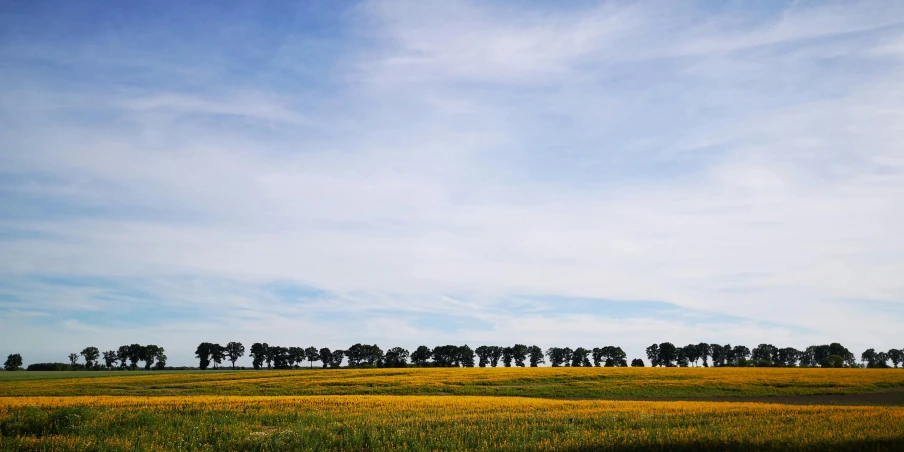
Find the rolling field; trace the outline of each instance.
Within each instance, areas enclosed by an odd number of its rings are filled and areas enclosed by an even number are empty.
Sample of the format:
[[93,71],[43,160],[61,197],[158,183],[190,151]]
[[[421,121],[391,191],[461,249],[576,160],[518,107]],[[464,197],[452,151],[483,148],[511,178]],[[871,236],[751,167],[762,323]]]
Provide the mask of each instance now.
[[[0,373],[0,450],[584,450],[904,450],[904,406],[797,405],[723,400],[811,398],[834,393],[838,398],[899,393],[904,384],[904,371],[851,369],[536,368],[456,369],[408,369],[187,372],[137,374],[114,372],[109,376],[82,373],[29,375]],[[692,396],[695,401],[673,400]],[[642,400],[668,397],[667,401]]]

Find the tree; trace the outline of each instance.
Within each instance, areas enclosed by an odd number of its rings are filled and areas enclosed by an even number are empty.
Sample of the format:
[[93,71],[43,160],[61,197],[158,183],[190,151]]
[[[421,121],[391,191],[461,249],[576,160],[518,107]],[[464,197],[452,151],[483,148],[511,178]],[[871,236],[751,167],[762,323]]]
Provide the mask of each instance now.
[[99,358],[100,354],[96,347],[90,346],[92,347],[87,347],[81,351],[81,356],[83,356],[85,360],[87,369],[91,369],[96,363]]
[[313,362],[320,360],[320,355],[317,348],[313,346],[304,349],[304,354],[306,359],[310,364],[310,368],[313,368]]
[[490,346],[489,349],[489,353],[490,363],[492,367],[497,367],[498,363],[501,358],[503,354],[503,347],[499,346]]
[[290,366],[290,358],[289,349],[285,347],[279,346],[270,346],[268,350],[269,351],[268,356],[272,361],[273,367],[277,369],[288,369]]
[[746,346],[738,345],[731,349],[731,353],[730,357],[733,365],[742,367],[747,365],[747,359],[750,355],[750,350]]
[[116,352],[117,360],[120,364],[120,368],[123,369],[126,367],[128,361],[129,353],[129,345],[121,345]]
[[298,365],[302,364],[306,357],[305,349],[298,347],[288,347],[289,358],[289,362],[290,366],[294,367],[298,367]]
[[889,359],[893,364],[894,367],[897,368],[900,362],[904,362],[904,352],[899,349],[890,349],[887,353]]
[[573,351],[571,348],[567,347],[563,347],[562,350],[562,355],[566,366],[569,366],[572,360],[573,356]]
[[[688,354],[688,350],[684,347],[676,347],[677,354],[677,358],[676,362],[677,366],[682,367],[688,367],[690,360]],[[689,351],[692,353],[694,351]]]
[[319,351],[319,359],[322,363],[322,367],[325,368],[329,367],[332,360],[332,351],[328,348],[321,348]]
[[514,351],[512,347],[504,347],[502,350],[502,359],[505,367],[511,367],[512,362],[514,355]]
[[728,356],[730,355],[731,345],[729,344],[724,345],[715,344],[711,344],[710,348],[713,365],[717,367],[725,366],[728,361]]
[[517,344],[512,347],[513,358],[517,367],[525,367],[525,361],[527,357],[528,351],[528,346],[521,344]]
[[406,349],[399,347],[395,347],[388,350],[385,355],[385,367],[404,367],[407,365],[407,361],[410,354]]
[[130,367],[133,369],[137,368],[137,363],[141,358],[143,351],[143,347],[139,344],[132,344],[128,346],[128,358],[130,362]]
[[677,348],[673,344],[669,342],[666,342],[659,344],[659,361],[660,365],[667,367],[675,367],[678,356]]
[[707,360],[712,354],[712,350],[710,345],[702,342],[698,344],[697,343],[696,348],[698,358],[702,359],[704,367],[710,367]]
[[432,358],[436,366],[441,367],[452,367],[456,362],[458,351],[458,346],[453,345],[436,346],[432,351]]
[[572,352],[571,363],[571,367],[579,367],[583,366],[590,367],[591,364],[588,358],[590,351],[582,347],[578,347]]
[[869,368],[875,367],[876,360],[877,354],[873,348],[865,350],[861,355],[861,361],[865,363]]
[[238,359],[244,356],[245,352],[245,348],[242,343],[238,342],[230,342],[225,346],[225,351],[228,358],[232,365],[232,368],[235,369],[235,364]]
[[164,348],[160,347],[157,347],[156,353],[155,357],[157,361],[155,368],[158,370],[162,370],[166,367],[167,357],[164,352]]
[[760,344],[751,351],[751,356],[757,366],[764,367],[772,366],[778,359],[779,349],[771,344]]
[[263,343],[264,353],[263,357],[268,369],[271,369],[274,359],[274,355],[276,351],[276,346],[270,346],[266,343]]
[[627,367],[627,355],[620,347],[614,346],[605,346],[600,349],[601,357],[604,361],[604,367]]
[[[268,345],[265,343],[255,343],[251,345],[249,356],[252,357],[252,364],[254,369],[256,370],[260,369],[267,358],[268,354]],[[329,352],[328,348],[326,352]]]
[[821,360],[819,364],[821,367],[834,368],[839,368],[844,367],[845,361],[843,357],[839,355],[829,355]]
[[652,367],[657,367],[661,365],[659,358],[660,354],[659,352],[659,348],[658,344],[653,344],[646,348],[646,352],[648,359],[650,362]]
[[541,348],[535,345],[528,347],[528,352],[530,364],[530,367],[538,367],[538,365],[545,362],[543,352]]
[[339,368],[346,354],[346,350],[333,350],[330,365],[333,368]]
[[642,359],[636,358],[631,361],[631,367],[644,367],[644,363]]
[[563,349],[559,347],[552,347],[546,350],[546,355],[549,359],[550,365],[553,367],[559,367],[565,362],[565,358]]
[[103,358],[106,366],[109,370],[114,367],[117,361],[117,355],[116,351],[111,350],[103,352]]
[[205,370],[209,367],[213,350],[213,344],[208,342],[203,342],[196,347],[195,355],[199,360],[199,367],[201,370]]
[[489,351],[490,351],[488,346],[483,345],[475,348],[475,353],[477,356],[479,361],[478,366],[481,367],[486,367],[489,362]]
[[152,344],[142,347],[140,355],[141,360],[145,362],[145,370],[149,370],[156,359],[163,354],[163,348]]
[[[463,367],[474,367],[474,362],[475,354],[473,350],[466,344],[465,345],[458,347],[456,353],[456,364],[459,364]],[[523,362],[522,365],[523,368]]]
[[68,356],[71,365],[74,371],[75,367],[76,368],[79,355],[75,353],[70,353]]
[[410,356],[413,364],[417,366],[423,366],[431,357],[433,353],[431,349],[428,346],[420,345]]
[[4,369],[7,371],[15,371],[20,369],[23,364],[23,360],[21,354],[9,354],[4,364]]
[[603,349],[598,347],[594,347],[591,351],[591,355],[593,362],[593,367],[599,367],[604,361],[604,353]]
[[778,358],[777,362],[782,366],[789,367],[795,367],[799,359],[800,353],[797,349],[789,347],[778,349]]

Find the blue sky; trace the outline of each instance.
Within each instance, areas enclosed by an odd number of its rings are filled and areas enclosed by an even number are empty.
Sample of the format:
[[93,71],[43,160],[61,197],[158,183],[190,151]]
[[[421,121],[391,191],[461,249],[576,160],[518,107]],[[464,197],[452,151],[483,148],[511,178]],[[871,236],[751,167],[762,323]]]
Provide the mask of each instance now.
[[21,352],[26,362],[59,361],[88,344],[109,350],[125,343],[156,343],[167,349],[171,364],[191,364],[193,347],[202,341],[341,347],[357,342],[410,347],[448,343],[583,346],[620,345],[636,358],[650,342],[772,344],[799,347],[838,340],[855,351],[904,347],[899,332],[904,315],[904,83],[904,5],[897,2],[307,2],[9,2],[0,4],[0,331],[0,355]]

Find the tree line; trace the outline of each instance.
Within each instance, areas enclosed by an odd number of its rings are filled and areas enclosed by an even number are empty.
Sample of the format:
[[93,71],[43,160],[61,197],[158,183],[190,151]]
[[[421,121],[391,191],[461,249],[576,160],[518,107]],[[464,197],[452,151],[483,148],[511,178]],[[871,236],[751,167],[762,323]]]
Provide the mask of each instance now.
[[[248,351],[254,369],[288,369],[303,366],[306,360],[310,368],[318,361],[321,368],[356,367],[405,367],[411,365],[421,367],[497,367],[500,363],[505,367],[536,367],[547,363],[553,367],[627,367],[627,354],[618,346],[586,348],[552,347],[544,351],[537,345],[490,346],[484,345],[472,349],[467,345],[444,345],[431,348],[422,344],[411,352],[401,347],[390,348],[384,352],[379,346],[357,343],[345,349],[286,347],[254,342]],[[649,365],[656,367],[711,366],[760,367],[838,367],[897,368],[904,360],[904,350],[893,349],[883,352],[871,348],[863,352],[858,363],[853,353],[839,343],[810,346],[803,350],[787,347],[781,348],[768,344],[760,344],[752,350],[742,345],[700,343],[676,346],[668,341],[645,348]],[[165,369],[167,360],[164,349],[156,345],[131,344],[101,353],[97,347],[86,347],[79,353],[69,353],[69,363],[38,363],[29,365],[27,370],[83,370],[138,369],[141,361],[145,370]],[[245,356],[246,349],[241,342],[230,342],[224,346],[216,343],[202,342],[195,350],[200,369],[217,368],[228,362],[234,370],[237,360]],[[21,354],[10,354],[4,364],[4,370],[21,370],[23,360]],[[634,367],[645,367],[643,359],[635,358],[629,364]],[[83,358],[84,364],[79,363],[79,358]]]
[[709,367],[708,359],[712,359],[712,364],[717,367],[726,366],[744,367],[748,366],[769,367],[853,367],[888,368],[890,360],[895,368],[904,361],[904,350],[892,349],[887,352],[877,352],[871,348],[861,354],[861,363],[857,363],[855,355],[839,343],[832,343],[828,345],[812,345],[801,351],[791,347],[780,348],[770,344],[760,344],[752,350],[742,344],[737,346],[701,343],[677,347],[668,341],[660,344],[653,344],[646,348],[646,354],[652,366],[685,367],[702,362],[703,367]]

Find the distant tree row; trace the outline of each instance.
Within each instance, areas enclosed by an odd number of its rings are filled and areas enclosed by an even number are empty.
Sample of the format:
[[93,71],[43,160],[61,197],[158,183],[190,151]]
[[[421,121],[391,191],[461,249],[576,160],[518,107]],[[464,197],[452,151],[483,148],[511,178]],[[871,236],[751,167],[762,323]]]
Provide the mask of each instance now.
[[761,344],[752,350],[742,344],[737,346],[701,343],[677,347],[669,342],[647,346],[646,354],[652,366],[679,367],[696,366],[699,361],[705,367],[709,367],[709,358],[715,367],[728,366],[744,367],[748,366],[771,367],[888,367],[888,361],[892,362],[895,369],[904,359],[904,352],[897,349],[877,353],[874,349],[867,350],[861,355],[862,366],[857,363],[854,354],[845,347],[838,343],[810,346],[802,351],[790,347],[780,348],[770,344]]
[[[333,350],[311,346],[306,348],[277,346],[264,343],[253,343],[249,351],[254,369],[268,368],[285,369],[302,366],[306,360],[312,368],[314,362],[320,362],[323,368],[338,368],[345,360],[350,367],[404,367],[409,365],[443,367],[474,367],[476,359],[479,367],[497,367],[500,362],[506,367],[535,367],[545,363],[547,357],[551,366],[605,366],[610,367],[627,366],[627,354],[619,347],[611,346],[589,349],[579,347],[575,349],[554,347],[544,352],[540,347],[517,344],[513,346],[482,346],[472,349],[467,345],[445,345],[432,348],[422,345],[412,352],[400,347],[394,347],[384,352],[379,346],[357,343],[344,350]],[[225,346],[214,343],[205,342],[198,345],[195,353],[200,369],[217,368],[228,359],[235,368],[235,362],[244,355],[245,349],[240,342],[231,342]]]
[[[79,353],[72,353],[68,355],[70,370],[77,370],[82,369],[89,370],[109,370],[118,368],[124,370],[138,370],[138,362],[144,362],[144,370],[163,369],[166,365],[167,358],[164,348],[152,344],[148,345],[132,344],[120,346],[117,350],[109,350],[101,353],[97,347],[90,346],[85,348]],[[41,366],[54,365],[59,363],[42,363]],[[79,358],[84,358],[84,364],[79,363]],[[33,370],[31,365],[28,370]]]

